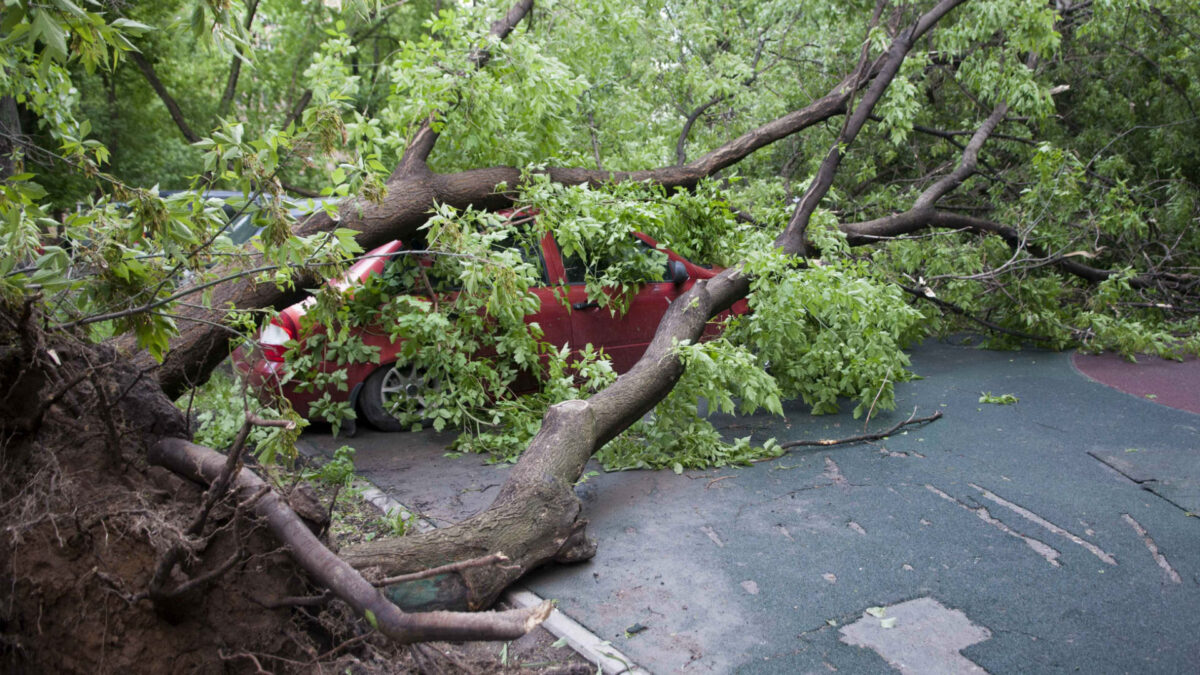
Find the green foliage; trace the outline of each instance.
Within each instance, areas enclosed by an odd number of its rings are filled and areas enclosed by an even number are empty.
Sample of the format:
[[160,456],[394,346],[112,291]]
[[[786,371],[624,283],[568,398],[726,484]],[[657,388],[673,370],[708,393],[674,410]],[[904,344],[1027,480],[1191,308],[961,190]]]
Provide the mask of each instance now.
[[1008,394],[994,395],[990,392],[982,392],[978,402],[982,403],[1002,405],[1013,405],[1019,401],[1018,397],[1012,394]]
[[356,451],[352,446],[342,445],[334,451],[334,457],[317,468],[304,471],[302,475],[305,480],[316,481],[331,486],[339,486],[344,487],[349,486],[355,477],[355,468],[353,458]]
[[[893,406],[893,384],[911,377],[902,347],[925,335],[977,326],[919,298],[933,298],[998,327],[988,346],[1011,348],[1038,336],[1042,345],[1176,356],[1200,350],[1194,283],[1200,252],[1199,62],[1193,45],[1200,19],[1189,0],[1048,4],[1039,0],[977,0],[965,3],[915,46],[858,142],[845,150],[842,170],[807,230],[820,260],[784,260],[771,245],[831,141],[838,123],[778,140],[692,189],[671,191],[635,181],[567,188],[550,182],[545,167],[576,166],[616,171],[668,166],[705,153],[822,95],[855,66],[865,40],[877,52],[889,41],[888,22],[866,31],[874,2],[619,3],[608,0],[538,2],[528,20],[503,42],[486,36],[508,0],[313,3],[276,0],[218,2],[107,3],[11,0],[0,19],[0,95],[16,103],[25,136],[0,187],[0,299],[14,305],[36,296],[50,325],[96,340],[126,333],[159,358],[176,332],[179,303],[207,304],[216,262],[231,263],[247,282],[289,287],[299,267],[331,279],[360,251],[349,229],[299,238],[284,183],[379,202],[387,197],[384,182],[414,133],[428,120],[440,134],[430,165],[441,172],[501,165],[525,169],[520,184],[502,187],[522,207],[537,209],[537,227],[523,230],[493,215],[439,206],[423,235],[429,263],[406,259],[351,296],[322,282],[301,337],[310,353],[289,356],[288,377],[321,395],[309,414],[336,427],[351,418],[344,371],[316,365],[377,363],[378,350],[353,336],[352,325],[380,325],[405,346],[398,363],[436,384],[415,424],[464,429],[456,447],[512,461],[532,436],[547,405],[595,392],[614,379],[604,355],[582,345],[582,356],[548,347],[523,317],[536,310],[537,267],[509,246],[550,231],[584,264],[588,296],[618,314],[643,283],[661,275],[662,253],[640,249],[630,233],[640,231],[695,261],[743,268],[752,277],[751,314],[733,321],[720,341],[677,345],[687,374],[656,411],[603,451],[606,467],[684,467],[744,462],[776,452],[744,439],[728,446],[694,410],[702,398],[715,410],[780,408],[779,400],[800,396],[820,414],[852,399],[857,416]],[[990,108],[1002,100],[1011,110],[982,151],[980,169],[940,205],[1012,227],[1018,251],[999,236],[939,231],[852,250],[836,225],[900,212],[959,159],[962,146]],[[244,403],[237,384],[220,376],[200,393],[204,442],[225,447],[241,423]],[[264,231],[247,250],[228,240],[232,217],[203,192],[220,186],[242,194],[228,203]],[[150,63],[200,141],[188,144],[141,71],[126,58],[134,48]],[[1086,283],[1057,271],[1064,258],[1117,272],[1101,283]],[[538,374],[540,392],[519,398],[508,390],[523,370]],[[265,458],[287,457],[283,433],[278,442],[254,437]],[[930,3],[893,3],[901,24]],[[231,98],[223,97],[234,62],[241,71]],[[298,118],[291,115],[306,90],[312,97]],[[187,189],[166,198],[158,188]]]
[[708,420],[696,413],[700,407],[708,406],[710,412],[747,413],[762,409],[782,416],[780,391],[774,379],[759,367],[753,354],[724,338],[696,344],[677,344],[676,351],[686,366],[684,375],[669,395],[655,407],[653,412],[603,448],[596,456],[606,470],[673,468],[678,473],[687,468],[749,464],[753,461],[778,456],[782,452],[772,438],[760,446],[753,445],[748,436],[727,444]]
[[278,427],[252,427],[247,442],[261,462],[271,464],[280,461],[291,462],[296,456],[295,443],[306,422],[289,409],[276,409],[263,407],[250,400],[244,383],[237,378],[219,370],[214,372],[207,383],[176,401],[176,405],[183,411],[193,413],[196,426],[193,441],[199,444],[218,449],[226,449],[231,446],[246,420],[246,409],[254,410],[256,414],[267,419],[288,419],[296,423],[296,429],[290,430]]
[[804,268],[772,251],[749,259],[746,269],[754,278],[749,299],[752,314],[736,319],[730,331],[734,339],[744,341],[776,380],[783,397],[801,396],[819,414],[838,411],[838,397],[856,398],[855,418],[874,408],[888,410],[894,407],[894,383],[911,379],[908,358],[900,349],[921,334],[921,314],[907,304],[897,287],[881,282],[864,261],[834,260]]

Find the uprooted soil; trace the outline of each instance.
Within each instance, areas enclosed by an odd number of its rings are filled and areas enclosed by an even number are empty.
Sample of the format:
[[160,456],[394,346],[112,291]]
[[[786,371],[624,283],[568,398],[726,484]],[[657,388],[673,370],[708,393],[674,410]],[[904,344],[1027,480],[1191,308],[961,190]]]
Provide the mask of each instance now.
[[[0,330],[0,524],[0,670],[7,672],[347,672],[531,672],[497,662],[493,651],[436,645],[400,647],[388,643],[336,602],[310,603],[319,594],[265,529],[232,504],[217,507],[198,536],[185,535],[201,505],[202,489],[144,460],[147,448],[163,436],[187,436],[184,419],[149,376],[109,349],[63,339],[52,341],[8,313]],[[541,638],[538,659],[557,672],[588,672]],[[191,552],[155,584],[155,571],[167,550],[182,544]],[[216,571],[212,579],[176,596],[172,591]],[[167,591],[150,600],[149,588]]]

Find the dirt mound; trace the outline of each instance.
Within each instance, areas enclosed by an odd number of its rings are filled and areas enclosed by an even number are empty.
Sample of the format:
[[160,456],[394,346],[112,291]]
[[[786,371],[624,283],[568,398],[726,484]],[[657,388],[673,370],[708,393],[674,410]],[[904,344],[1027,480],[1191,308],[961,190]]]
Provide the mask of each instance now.
[[[0,344],[0,426],[0,522],[4,522],[0,558],[0,668],[8,672],[218,672],[302,670],[340,656],[329,651],[345,640],[368,641],[335,607],[317,610],[291,606],[269,609],[282,599],[315,593],[270,536],[245,515],[228,506],[217,509],[201,536],[184,533],[200,508],[202,490],[160,468],[145,465],[145,449],[162,436],[185,436],[185,421],[153,382],[109,349],[68,342],[30,345],[14,334]],[[151,600],[148,593],[165,552],[182,544],[186,550],[179,564],[163,572],[157,584],[173,593],[169,601]]]

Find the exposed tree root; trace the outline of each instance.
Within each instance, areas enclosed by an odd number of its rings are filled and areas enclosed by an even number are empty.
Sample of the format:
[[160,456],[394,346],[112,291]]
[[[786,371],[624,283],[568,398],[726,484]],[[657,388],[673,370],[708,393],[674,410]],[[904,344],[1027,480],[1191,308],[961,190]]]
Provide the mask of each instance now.
[[[266,520],[273,534],[290,549],[291,555],[318,585],[328,588],[387,637],[405,643],[431,640],[512,639],[523,635],[543,621],[550,613],[552,605],[548,602],[531,609],[466,614],[449,612],[406,613],[390,602],[362,576],[322,544],[276,493],[271,492],[254,502],[253,510]],[[209,483],[218,479],[224,470],[227,458],[212,450],[178,438],[166,438],[156,444],[149,453],[150,460],[196,482]],[[250,471],[243,469],[234,476],[231,488],[242,500],[253,499],[266,484]]]

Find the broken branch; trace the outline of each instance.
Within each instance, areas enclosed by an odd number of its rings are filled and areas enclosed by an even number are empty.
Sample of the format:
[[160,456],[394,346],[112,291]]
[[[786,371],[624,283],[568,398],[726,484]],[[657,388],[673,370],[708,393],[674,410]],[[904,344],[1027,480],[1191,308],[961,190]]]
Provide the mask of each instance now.
[[825,447],[880,440],[886,438],[905,426],[921,424],[935,421],[943,416],[940,410],[931,415],[921,418],[915,418],[915,408],[913,414],[907,419],[882,432],[861,435],[839,439],[805,440],[790,441],[780,444],[780,448],[786,449],[794,447],[809,447],[816,446]]
[[374,582],[377,587],[423,579],[443,574],[452,573],[467,569],[508,562],[510,559],[502,553],[498,553],[453,563],[422,571],[390,577]]

